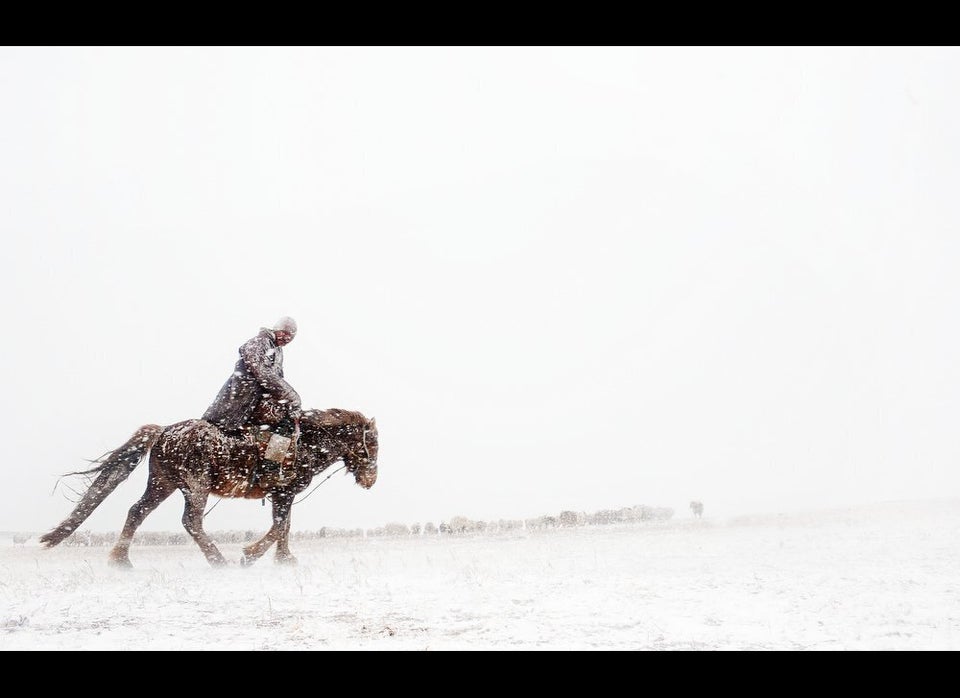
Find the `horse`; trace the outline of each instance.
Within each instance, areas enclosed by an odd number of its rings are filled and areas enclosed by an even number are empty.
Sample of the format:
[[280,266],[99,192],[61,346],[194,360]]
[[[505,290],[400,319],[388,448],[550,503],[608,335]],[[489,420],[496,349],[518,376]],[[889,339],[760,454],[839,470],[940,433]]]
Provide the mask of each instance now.
[[[212,566],[224,565],[227,561],[203,529],[204,510],[210,494],[223,498],[270,499],[272,503],[272,526],[262,538],[244,547],[240,562],[244,565],[254,564],[275,542],[277,563],[297,563],[289,548],[291,510],[295,496],[307,488],[315,476],[340,459],[359,486],[369,490],[377,480],[378,435],[375,420],[353,411],[333,409],[303,411],[299,421],[300,429],[296,460],[288,472],[268,472],[252,477],[261,460],[261,450],[255,435],[231,437],[209,422],[197,418],[165,426],[150,424],[139,427],[127,442],[93,461],[100,465],[77,474],[89,475],[92,481],[70,516],[38,540],[47,548],[55,546],[72,534],[121,482],[125,480],[149,453],[149,477],[144,495],[130,508],[123,530],[109,554],[110,564],[132,568],[128,553],[135,532],[147,516],[179,488],[185,501],[182,523]],[[261,410],[257,417],[270,421]]]
[[702,502],[698,501],[691,501],[689,505],[695,517],[700,518],[702,517],[703,509],[704,508]]

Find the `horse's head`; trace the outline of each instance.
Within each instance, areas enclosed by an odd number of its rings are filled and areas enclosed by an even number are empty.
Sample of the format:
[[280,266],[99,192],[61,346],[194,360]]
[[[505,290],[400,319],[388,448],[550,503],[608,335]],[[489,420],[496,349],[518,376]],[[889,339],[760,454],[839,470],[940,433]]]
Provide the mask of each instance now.
[[356,439],[351,439],[347,446],[347,450],[343,459],[348,471],[354,475],[356,483],[366,489],[372,488],[377,479],[378,436],[375,418],[357,425]]
[[377,479],[378,435],[375,419],[368,419],[360,413],[335,408],[327,410],[309,410],[301,415],[302,438],[307,446],[318,448],[322,451],[335,455],[344,462],[347,471],[353,475],[357,484],[367,489],[373,486]]

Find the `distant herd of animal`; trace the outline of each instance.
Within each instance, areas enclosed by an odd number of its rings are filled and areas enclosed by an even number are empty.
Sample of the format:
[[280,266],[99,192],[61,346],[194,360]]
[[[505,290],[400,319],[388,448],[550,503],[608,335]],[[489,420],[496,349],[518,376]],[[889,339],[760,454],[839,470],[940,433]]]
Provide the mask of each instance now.
[[[24,546],[31,538],[32,534],[14,533],[12,536],[12,543],[17,546]],[[697,518],[702,518],[704,507],[703,503],[699,501],[691,501],[689,504],[692,514]],[[451,521],[449,526],[442,524],[440,529],[441,533],[445,527],[450,531],[455,530],[454,524],[459,524],[458,519],[463,517],[457,517]],[[561,525],[576,525],[575,523],[565,520],[564,516],[573,512],[562,512],[561,516],[557,523]],[[530,525],[534,520],[527,521],[527,526],[531,528],[536,528],[541,526],[534,526]],[[435,531],[437,530],[432,524],[428,524],[426,528],[431,528]],[[416,524],[415,532],[419,533],[420,525]],[[519,521],[517,523],[522,525],[524,523]],[[407,529],[406,533],[411,532]]]

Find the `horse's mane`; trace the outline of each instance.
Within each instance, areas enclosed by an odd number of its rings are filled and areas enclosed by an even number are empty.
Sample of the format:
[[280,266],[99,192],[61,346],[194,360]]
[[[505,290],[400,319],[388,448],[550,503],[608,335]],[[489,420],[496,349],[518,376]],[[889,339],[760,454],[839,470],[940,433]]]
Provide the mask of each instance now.
[[366,424],[368,420],[362,413],[355,411],[351,411],[338,408],[332,408],[327,410],[309,410],[302,413],[301,420],[316,428],[334,428],[346,426]]

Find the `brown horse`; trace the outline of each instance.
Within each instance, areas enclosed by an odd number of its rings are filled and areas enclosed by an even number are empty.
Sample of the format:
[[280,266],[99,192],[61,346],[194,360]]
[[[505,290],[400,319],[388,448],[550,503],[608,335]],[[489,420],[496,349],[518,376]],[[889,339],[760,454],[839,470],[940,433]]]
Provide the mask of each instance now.
[[118,541],[110,553],[110,563],[130,567],[129,548],[135,532],[149,514],[178,488],[186,499],[182,523],[212,565],[224,564],[226,560],[203,529],[204,510],[210,494],[227,498],[272,499],[273,524],[263,538],[243,548],[242,564],[253,564],[276,542],[276,561],[292,563],[297,561],[288,549],[293,498],[309,486],[314,476],[341,460],[360,486],[369,489],[377,480],[378,437],[375,419],[369,420],[360,413],[337,409],[324,411],[310,410],[301,415],[298,453],[294,471],[268,473],[251,482],[251,477],[262,456],[255,437],[229,437],[205,420],[192,419],[167,426],[149,425],[141,426],[126,443],[97,460],[98,466],[83,473],[95,477],[71,515],[54,529],[39,539],[47,548],[57,545],[77,529],[95,509],[137,466],[149,452],[149,475],[146,490],[138,502],[131,507]]

